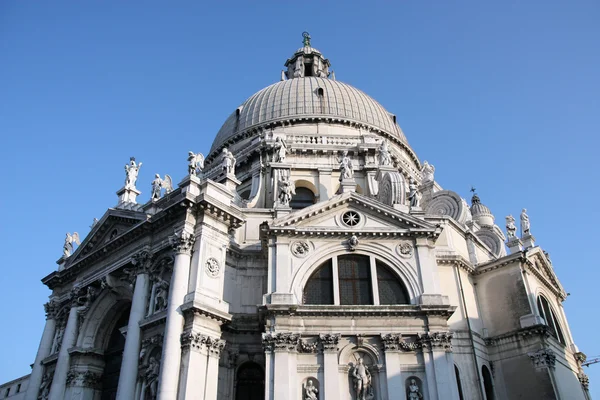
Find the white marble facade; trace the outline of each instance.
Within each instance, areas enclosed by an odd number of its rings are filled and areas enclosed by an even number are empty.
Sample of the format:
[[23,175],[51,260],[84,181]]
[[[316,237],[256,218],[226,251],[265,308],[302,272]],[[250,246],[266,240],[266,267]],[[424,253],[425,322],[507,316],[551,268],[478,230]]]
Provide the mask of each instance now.
[[[580,367],[585,358],[573,342],[562,305],[566,295],[553,270],[548,254],[534,243],[535,222],[523,237],[509,235],[508,241],[491,212],[475,194],[470,203],[436,182],[433,165],[418,159],[392,114],[359,90],[335,80],[329,63],[305,35],[303,44],[285,64],[282,80],[260,91],[237,108],[225,122],[206,157],[190,152],[187,174],[171,191],[169,174],[153,183],[152,198],[145,204],[137,204],[136,174],[129,173],[116,207],[109,208],[78,247],[59,259],[59,268],[42,280],[53,292],[46,306],[47,321],[24,395],[25,399],[137,399],[274,400],[500,399],[535,398],[589,399],[587,378]],[[181,175],[187,170],[182,156]]]

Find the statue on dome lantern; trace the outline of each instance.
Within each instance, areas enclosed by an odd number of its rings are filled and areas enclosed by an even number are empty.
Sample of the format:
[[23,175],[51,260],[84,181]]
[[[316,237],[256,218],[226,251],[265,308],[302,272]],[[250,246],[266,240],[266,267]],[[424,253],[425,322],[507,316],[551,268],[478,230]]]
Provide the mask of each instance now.
[[287,152],[287,146],[284,141],[281,137],[276,137],[275,142],[273,146],[273,162],[284,162],[286,158]]
[[514,217],[510,215],[506,217],[506,228],[508,239],[509,241],[513,239],[516,239],[516,230],[517,230]]
[[135,189],[135,184],[138,176],[139,170],[143,163],[136,164],[135,157],[130,157],[130,163],[125,166],[126,175],[125,188],[130,189]]
[[354,175],[354,167],[352,161],[348,155],[348,151],[343,151],[341,160],[339,160],[340,164],[340,181],[353,179]]
[[523,236],[531,235],[530,234],[530,222],[529,218],[527,214],[527,209],[523,208],[520,216],[521,230]]

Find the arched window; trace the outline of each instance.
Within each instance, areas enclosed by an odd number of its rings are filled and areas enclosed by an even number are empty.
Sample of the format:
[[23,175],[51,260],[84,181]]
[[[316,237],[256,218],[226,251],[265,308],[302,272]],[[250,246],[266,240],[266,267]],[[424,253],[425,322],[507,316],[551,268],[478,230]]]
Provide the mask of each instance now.
[[264,400],[265,393],[264,380],[264,373],[261,367],[257,363],[251,362],[245,362],[237,371],[236,393],[235,400]]
[[368,305],[385,305],[410,304],[410,299],[405,286],[389,266],[371,256],[356,254],[346,254],[332,258],[324,263],[310,276],[303,290],[303,304]]
[[461,381],[460,377],[460,373],[456,365],[454,367],[455,371],[455,375],[456,379],[458,392],[459,396],[459,400],[464,400],[464,398]]
[[494,393],[492,377],[489,370],[484,364],[482,367],[482,372],[484,387],[486,398],[486,400],[495,400],[495,395]]
[[540,295],[537,300],[537,305],[539,314],[544,318],[546,325],[550,328],[550,332],[558,341],[564,345],[566,345],[565,339],[559,324],[556,316],[549,304],[548,300],[544,297]]
[[296,194],[292,198],[290,202],[290,207],[293,209],[302,209],[309,206],[315,204],[315,194],[310,189],[303,187],[297,187],[295,190]]

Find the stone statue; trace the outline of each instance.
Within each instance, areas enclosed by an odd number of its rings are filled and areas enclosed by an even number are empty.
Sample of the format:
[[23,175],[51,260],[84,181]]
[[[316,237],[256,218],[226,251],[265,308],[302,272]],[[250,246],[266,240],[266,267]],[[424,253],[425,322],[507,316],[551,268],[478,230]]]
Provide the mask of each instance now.
[[423,398],[423,396],[420,392],[420,390],[415,380],[416,379],[411,379],[410,384],[408,388],[408,400],[418,400]]
[[296,78],[303,77],[304,75],[304,65],[303,58],[304,57],[300,56],[296,59],[293,71],[293,77]]
[[73,253],[74,247],[73,243],[76,243],[77,245],[81,245],[80,238],[77,232],[74,232],[72,235],[69,233],[66,234],[65,242],[63,246],[63,255],[65,258],[70,256]]
[[386,166],[391,165],[392,161],[391,154],[389,150],[389,148],[387,140],[383,140],[378,150],[379,151],[378,158],[379,165],[384,166]]
[[92,226],[91,224],[90,229],[92,229],[96,226],[99,221],[98,219],[94,217],[93,219]]
[[527,214],[527,209],[523,208],[520,216],[521,230],[523,236],[530,235],[530,222],[529,218]]
[[156,399],[157,392],[157,388],[159,372],[159,364],[155,357],[151,356],[149,359],[148,365],[144,371],[144,376],[145,380],[146,388],[148,392],[150,399]]
[[273,162],[284,162],[287,154],[287,146],[283,140],[282,141],[281,137],[277,137],[275,141],[275,143],[273,147]]
[[354,389],[356,393],[356,400],[368,400],[373,397],[372,394],[372,390],[371,375],[367,367],[364,365],[362,357],[357,360],[357,364],[354,368],[352,374],[354,382]]
[[506,228],[508,239],[508,240],[515,239],[516,237],[516,231],[517,229],[515,224],[515,220],[513,216],[511,215],[510,215],[506,217]]
[[125,188],[131,189],[135,189],[135,184],[138,176],[139,170],[143,163],[136,164],[134,157],[131,157],[129,164],[125,166],[126,175]]
[[416,181],[412,178],[410,178],[409,183],[409,192],[408,196],[409,204],[411,208],[415,207],[419,207],[420,197],[421,197],[417,190],[417,185]]
[[348,151],[343,151],[341,160],[339,160],[340,164],[340,181],[353,179],[354,169],[352,161],[348,155]]
[[43,376],[39,391],[38,399],[41,400],[46,400],[48,399],[51,386],[53,378],[53,373],[47,373]]
[[169,283],[163,279],[157,276],[157,281],[155,285],[155,295],[153,311],[154,313],[159,312],[167,308],[168,301],[168,297]]
[[223,172],[227,175],[235,175],[235,170],[236,160],[232,153],[226,148],[224,148],[222,152],[222,168]]
[[318,393],[318,389],[315,385],[314,387],[313,381],[309,378],[305,387],[305,395],[303,400],[318,400],[317,393]]
[[62,344],[62,339],[63,341],[65,327],[64,324],[62,324],[56,328],[56,334],[54,344],[52,351],[52,354],[57,353],[59,352]]
[[288,207],[291,201],[292,197],[295,193],[295,188],[293,183],[288,176],[283,176],[279,181],[279,188],[278,201],[281,206]]
[[165,178],[162,180],[159,174],[155,174],[155,178],[152,182],[152,189],[151,200],[156,201],[160,199],[161,195],[161,189],[165,188],[165,194],[170,193],[173,189],[171,176],[165,174]]
[[435,167],[427,162],[428,161],[424,161],[421,172],[422,172],[422,178],[424,183],[434,181],[434,177]]
[[188,174],[196,176],[199,172],[201,172],[204,167],[204,163],[205,159],[202,153],[194,153],[190,151],[189,150],[188,157]]

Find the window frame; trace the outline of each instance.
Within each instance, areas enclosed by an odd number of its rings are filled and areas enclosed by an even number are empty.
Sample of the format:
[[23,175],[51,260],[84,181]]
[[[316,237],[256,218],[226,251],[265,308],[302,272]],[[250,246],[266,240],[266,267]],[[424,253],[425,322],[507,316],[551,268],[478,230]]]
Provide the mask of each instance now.
[[[542,294],[538,294],[536,302],[536,306],[538,311],[538,314],[544,319],[545,325],[549,327],[550,329],[551,336],[555,338],[559,343],[565,346],[567,346],[566,337],[562,328],[558,317],[548,299]],[[549,319],[546,313],[546,308],[550,314]]]

